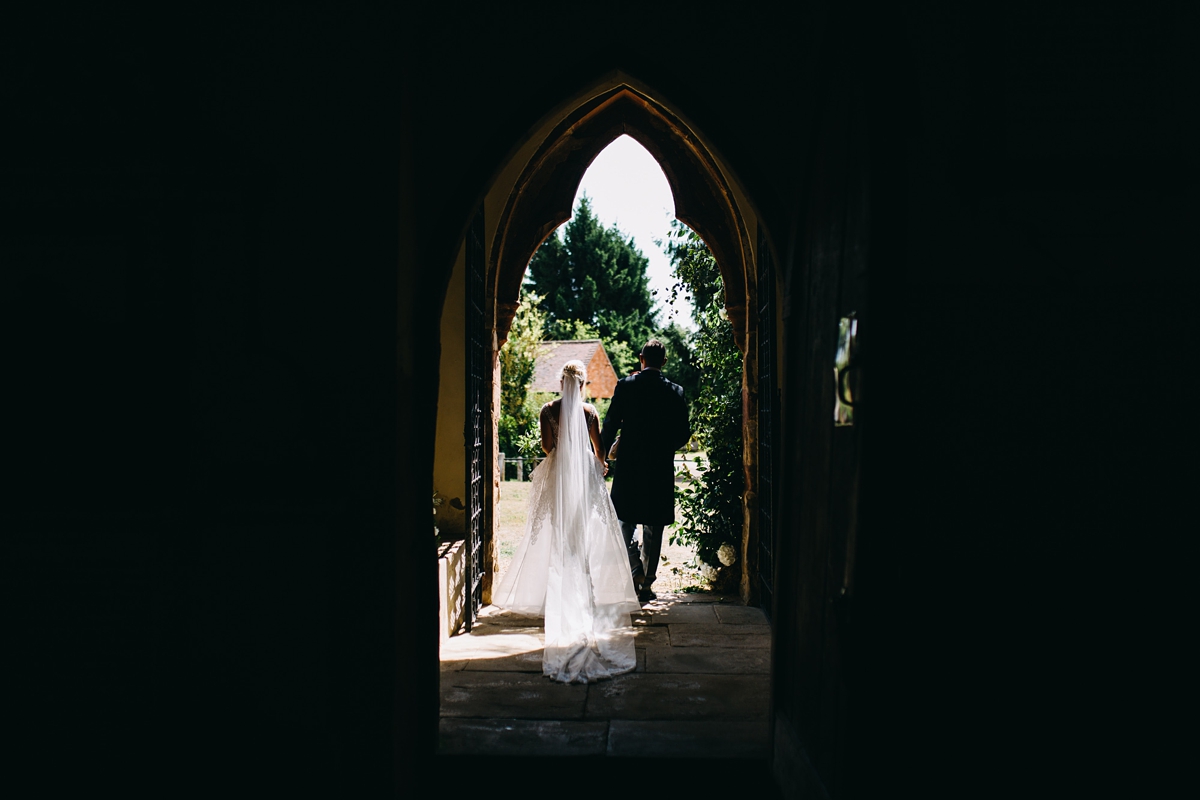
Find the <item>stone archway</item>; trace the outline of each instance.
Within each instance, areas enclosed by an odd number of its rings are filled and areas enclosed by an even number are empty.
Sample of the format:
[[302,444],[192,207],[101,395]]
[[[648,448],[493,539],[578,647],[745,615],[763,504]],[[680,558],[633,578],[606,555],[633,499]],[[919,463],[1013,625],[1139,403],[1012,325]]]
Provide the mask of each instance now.
[[[741,593],[743,601],[755,602],[759,520],[755,503],[758,474],[758,409],[756,247],[767,241],[757,229],[757,218],[733,175],[692,127],[651,93],[619,75],[606,86],[593,89],[544,126],[519,173],[492,186],[484,206],[499,211],[489,223],[487,323],[492,335],[492,461],[497,462],[495,426],[499,407],[499,352],[513,321],[526,268],[536,249],[556,228],[570,219],[576,190],[589,165],[601,151],[622,134],[631,136],[657,160],[669,184],[675,200],[676,216],[703,237],[721,269],[725,287],[725,305],[743,361],[743,459],[746,489],[743,520]],[[483,583],[485,599],[489,600],[494,552],[494,510],[501,478],[497,469],[487,493],[489,540],[484,549],[489,555]]]
[[521,282],[531,257],[548,235],[572,217],[574,195],[585,171],[598,154],[620,135],[629,135],[650,152],[662,168],[675,199],[677,217],[698,232],[711,249],[722,271],[726,289],[726,308],[732,322],[740,351],[746,352],[747,309],[753,282],[753,251],[744,215],[734,200],[730,182],[696,134],[660,102],[624,83],[584,102],[557,125],[526,166],[509,195],[498,224],[489,265],[489,286],[494,289],[496,301],[495,331],[499,342],[505,341],[516,309]]

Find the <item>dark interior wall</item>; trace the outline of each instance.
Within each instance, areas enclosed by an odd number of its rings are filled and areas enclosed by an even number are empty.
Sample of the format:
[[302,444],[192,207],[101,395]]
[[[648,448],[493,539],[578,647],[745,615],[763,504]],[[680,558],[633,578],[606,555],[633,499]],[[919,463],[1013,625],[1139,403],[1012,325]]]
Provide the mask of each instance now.
[[932,784],[973,794],[1033,780],[1046,790],[1126,791],[1153,781],[1163,750],[1156,702],[1137,702],[1149,663],[1170,664],[1170,603],[1140,598],[1134,586],[1156,584],[1155,574],[1179,553],[1180,504],[1194,470],[1187,457],[1188,422],[1159,423],[1153,376],[1171,374],[1171,407],[1187,410],[1194,395],[1196,323],[1183,298],[1195,296],[1193,231],[1198,217],[1194,114],[1172,99],[1193,94],[1194,61],[1178,36],[1185,19],[1052,7],[987,15],[948,8],[909,16],[898,28],[905,41],[890,100],[876,106],[899,121],[873,164],[884,177],[871,217],[886,245],[872,253],[869,401],[859,559],[864,676],[877,749],[901,764],[929,764]]
[[[436,11],[422,21],[293,4],[232,14],[167,12],[157,17],[101,11],[12,21],[4,105],[14,137],[3,160],[3,302],[12,401],[7,457],[20,474],[5,487],[4,581],[17,642],[23,760],[47,785],[114,778],[200,790],[230,785],[378,795],[428,761],[436,722],[435,574],[426,538],[440,303],[456,243],[504,156],[555,105],[613,67],[637,76],[690,119],[739,173],[790,274],[788,304],[803,305],[811,245],[833,235],[810,205],[824,126],[852,120],[870,135],[844,149],[870,173],[869,407],[863,410],[862,497],[850,736],[842,764],[859,782],[821,776],[848,797],[911,780],[930,791],[1015,761],[1027,770],[1065,761],[1054,732],[1071,736],[1070,758],[1125,747],[1127,669],[1148,656],[1145,556],[1175,553],[1169,503],[1185,486],[1175,427],[1148,426],[1147,376],[1159,376],[1178,409],[1188,386],[1196,183],[1182,19],[1134,20],[1041,12],[990,20],[938,12],[744,8],[721,19],[641,8]],[[830,356],[792,313],[790,369]],[[831,103],[839,86],[859,93],[854,103]],[[800,671],[776,671],[800,691]]]
[[[452,8],[417,23],[399,15],[290,4],[222,12],[94,10],[15,17],[7,27],[5,109],[13,135],[3,165],[5,314],[15,408],[8,457],[20,474],[7,488],[4,579],[19,644],[21,759],[46,786],[120,780],[203,793],[230,783],[280,791],[336,785],[353,795],[377,794],[428,760],[436,726],[436,609],[428,506],[440,302],[457,238],[506,153],[554,105],[613,68],[626,68],[695,112],[719,145],[740,149],[777,220],[790,199],[779,163],[794,177],[798,162],[789,125],[761,124],[757,133],[745,129],[745,110],[774,103],[786,121],[800,102],[747,70],[707,56],[686,64],[661,48],[669,36],[713,47],[705,20],[636,10],[636,24],[555,7],[558,23],[573,36],[531,35],[530,17],[496,10],[465,15]],[[763,35],[777,37],[764,71],[796,68],[790,40],[765,22],[737,18],[721,29],[739,60],[758,52]]]
[[[404,549],[430,510],[407,495],[427,496],[428,469],[398,481],[397,437],[406,452],[432,450],[411,420],[432,418],[432,397],[411,390],[416,375],[437,373],[436,314],[416,306],[417,321],[398,317],[401,296],[433,295],[411,267],[398,279],[401,153],[402,20],[291,6],[230,14],[169,12],[156,17],[102,10],[16,20],[9,45],[3,187],[4,299],[12,425],[5,452],[17,472],[7,487],[4,568],[12,615],[26,637],[12,651],[22,674],[21,756],[51,795],[58,784],[152,784],[167,794],[216,791],[235,782],[249,792],[337,786],[357,796],[384,793],[392,782],[397,564],[414,562]],[[435,641],[434,573],[417,573],[404,635]],[[413,329],[430,334],[419,348]]]

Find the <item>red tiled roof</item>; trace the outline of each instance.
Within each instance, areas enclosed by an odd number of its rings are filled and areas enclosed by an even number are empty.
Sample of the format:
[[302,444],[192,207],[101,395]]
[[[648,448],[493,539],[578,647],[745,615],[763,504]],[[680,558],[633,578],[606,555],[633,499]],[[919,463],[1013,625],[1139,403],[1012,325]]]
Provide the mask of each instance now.
[[[567,341],[550,341],[542,342],[535,364],[535,372],[531,387],[531,391],[560,392],[560,372],[567,361],[574,360],[582,361],[586,366],[590,363],[598,348],[602,349],[601,340],[597,339]],[[608,360],[605,352],[605,360]]]

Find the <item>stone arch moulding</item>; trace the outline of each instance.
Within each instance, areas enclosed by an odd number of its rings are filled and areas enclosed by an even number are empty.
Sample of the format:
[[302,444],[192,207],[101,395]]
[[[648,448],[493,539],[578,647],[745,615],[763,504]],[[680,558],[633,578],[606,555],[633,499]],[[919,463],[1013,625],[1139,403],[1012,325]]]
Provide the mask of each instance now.
[[677,217],[698,233],[710,248],[722,272],[726,293],[726,307],[740,351],[746,352],[747,268],[751,258],[746,227],[726,180],[709,151],[676,115],[641,91],[622,84],[588,100],[570,113],[547,137],[526,166],[508,198],[495,235],[489,284],[495,288],[495,330],[497,347],[505,341],[513,319],[528,262],[546,237],[572,216],[574,196],[585,171],[601,150],[624,133],[639,142],[661,165],[674,197]]

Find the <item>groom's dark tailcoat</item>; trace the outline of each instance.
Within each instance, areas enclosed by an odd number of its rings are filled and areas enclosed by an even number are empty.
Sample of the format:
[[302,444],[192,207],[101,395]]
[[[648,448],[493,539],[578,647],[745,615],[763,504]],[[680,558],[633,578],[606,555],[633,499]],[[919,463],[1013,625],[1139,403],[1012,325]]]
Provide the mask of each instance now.
[[624,522],[651,525],[668,525],[674,521],[674,453],[688,442],[690,435],[688,408],[681,386],[668,381],[657,369],[645,369],[618,382],[602,428],[602,443],[606,453],[619,432],[620,436],[611,498],[619,519]]

